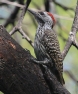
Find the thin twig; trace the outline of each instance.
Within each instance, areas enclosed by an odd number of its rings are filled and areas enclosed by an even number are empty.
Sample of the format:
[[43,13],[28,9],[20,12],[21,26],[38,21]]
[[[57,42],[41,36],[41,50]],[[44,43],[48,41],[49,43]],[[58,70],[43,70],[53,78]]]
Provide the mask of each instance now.
[[22,21],[26,12],[29,5],[31,1],[32,0],[27,0],[27,1],[23,8],[20,16],[18,20],[18,23],[16,25],[9,34],[12,35],[17,31],[19,31],[20,34],[29,42],[32,47],[35,45],[33,43],[28,36],[24,33],[24,30],[23,32],[21,25],[22,27]]
[[71,46],[73,45],[77,48],[78,48],[78,44],[76,40],[76,36],[75,38],[78,28],[78,0],[77,3],[75,15],[73,23],[72,28],[69,34],[69,36],[64,49],[62,53],[63,59],[64,59],[68,52]]
[[20,8],[19,7],[15,7],[13,11],[12,10],[10,14],[4,23],[4,25],[3,23],[4,27],[6,27],[11,23],[14,27],[15,21],[15,20],[19,11]]
[[31,0],[27,0],[26,4],[24,6],[20,16],[18,20],[18,22],[11,32],[10,31],[10,35],[13,35],[18,29],[19,31],[20,26],[21,28],[22,21],[24,17],[25,13],[26,12],[28,7]]
[[0,2],[8,4],[15,6],[22,8],[24,7],[24,6],[15,2],[13,2],[6,0],[0,0]]
[[23,37],[24,38],[29,42],[27,43],[30,43],[33,48],[34,46],[34,45],[32,41],[30,39],[25,33],[22,29],[21,27],[19,30],[20,33]]
[[[9,26],[7,25],[11,23],[13,26],[14,26],[17,15],[20,9],[20,7],[15,6],[13,10],[13,12],[12,10],[10,14],[4,23],[4,25],[3,23],[4,27],[5,27]],[[20,1],[22,0],[19,0],[18,3],[23,5],[23,1],[24,0]],[[7,1],[5,3],[10,1],[5,0]],[[4,1],[6,1],[4,0],[2,0]],[[11,3],[12,3],[12,2],[11,1]],[[13,1],[13,3],[14,3],[14,2]]]
[[61,9],[68,10],[73,10],[74,12],[74,9],[63,5],[59,3],[55,0],[52,0],[55,4],[61,7],[63,8]]
[[68,20],[72,21],[73,19],[74,18],[63,16],[55,14],[52,14],[57,18],[67,20]]

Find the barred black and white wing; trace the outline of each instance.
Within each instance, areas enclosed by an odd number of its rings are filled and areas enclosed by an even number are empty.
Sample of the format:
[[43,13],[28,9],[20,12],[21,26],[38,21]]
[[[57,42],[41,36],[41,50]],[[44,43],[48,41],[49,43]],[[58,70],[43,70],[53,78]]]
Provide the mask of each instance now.
[[46,52],[50,57],[52,61],[53,65],[52,63],[53,66],[51,66],[51,70],[54,74],[60,83],[63,84],[64,83],[63,74],[63,69],[62,56],[60,50],[59,44],[56,33],[52,30],[49,30],[49,29],[45,31],[43,37],[41,41],[41,44],[44,45]]

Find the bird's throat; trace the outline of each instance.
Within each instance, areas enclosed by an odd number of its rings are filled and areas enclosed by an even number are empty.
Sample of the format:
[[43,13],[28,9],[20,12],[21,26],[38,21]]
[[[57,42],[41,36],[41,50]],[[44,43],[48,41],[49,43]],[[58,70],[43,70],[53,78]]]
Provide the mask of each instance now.
[[47,29],[51,30],[52,28],[48,25],[46,24],[42,25],[44,24],[39,24],[37,30],[35,38],[37,38],[39,41],[41,37],[42,38],[44,36],[45,32]]
[[44,32],[48,29],[50,29],[51,31],[52,27],[50,25],[46,24],[39,24],[37,29],[37,33],[42,32]]

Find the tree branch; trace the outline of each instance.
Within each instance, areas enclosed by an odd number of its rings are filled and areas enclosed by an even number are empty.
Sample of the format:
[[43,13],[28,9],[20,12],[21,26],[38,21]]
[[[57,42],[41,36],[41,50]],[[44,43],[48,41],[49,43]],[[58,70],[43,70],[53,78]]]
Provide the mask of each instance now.
[[59,3],[55,0],[52,0],[55,4],[59,6],[65,10],[73,10],[74,12],[74,9],[72,8],[67,7]]
[[74,45],[78,50],[78,44],[75,37],[78,29],[78,2],[77,0],[76,12],[75,10],[75,15],[73,23],[72,28],[69,34],[69,36],[64,49],[62,53],[63,59],[64,59],[68,52],[71,46]]
[[[16,17],[18,13],[20,8],[16,6],[15,6],[14,10],[13,10],[8,18],[3,25],[6,27],[7,27],[9,23],[13,23],[11,24],[14,25],[14,22]],[[19,3],[22,4],[24,4],[22,3],[24,2],[19,0]],[[5,1],[8,2],[10,1]],[[2,0],[4,1],[6,0]],[[12,3],[12,2],[11,1],[11,3]]]
[[13,29],[9,34],[12,35],[17,31],[19,31],[20,34],[29,42],[32,47],[35,45],[33,43],[28,36],[24,33],[24,30],[23,32],[21,25],[22,27],[22,21],[26,12],[29,5],[31,1],[32,0],[27,0],[27,1],[23,8],[20,16],[16,25]]
[[[6,0],[0,0],[0,2],[7,4],[13,5],[18,7],[23,8],[24,6],[15,2],[13,2]],[[19,1],[20,1],[21,0],[19,0]]]

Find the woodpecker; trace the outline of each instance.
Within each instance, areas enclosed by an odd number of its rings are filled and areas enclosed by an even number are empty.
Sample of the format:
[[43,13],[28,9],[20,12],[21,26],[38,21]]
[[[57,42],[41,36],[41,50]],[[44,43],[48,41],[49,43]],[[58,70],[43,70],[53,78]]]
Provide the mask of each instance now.
[[40,61],[36,63],[38,63],[42,62],[40,63],[44,64],[48,63],[52,65],[50,66],[49,67],[49,68],[54,75],[55,75],[57,79],[62,85],[64,84],[63,73],[63,63],[62,63],[63,61],[62,56],[60,50],[59,43],[57,38],[57,34],[56,33],[53,29],[54,26],[56,21],[55,20],[54,16],[50,12],[46,12],[40,11],[36,12],[32,10],[28,9],[29,12],[34,15],[36,20],[37,20],[38,24],[37,32],[36,33],[34,43],[34,51],[38,61]]

